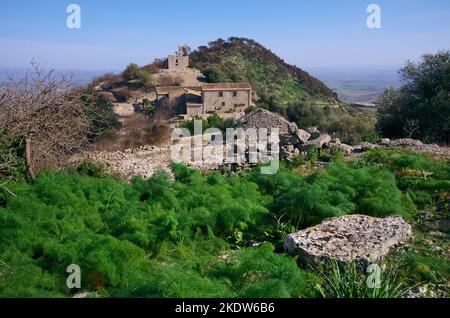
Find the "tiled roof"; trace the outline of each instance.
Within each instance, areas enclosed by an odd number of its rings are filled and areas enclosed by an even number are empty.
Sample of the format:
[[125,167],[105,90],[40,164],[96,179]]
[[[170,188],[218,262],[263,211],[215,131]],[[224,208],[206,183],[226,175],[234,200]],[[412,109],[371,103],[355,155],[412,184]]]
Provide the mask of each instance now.
[[187,90],[191,92],[192,94],[195,90],[195,92],[200,92],[202,87],[198,86],[191,86],[187,87],[181,86],[157,86],[156,89],[156,93],[159,95],[165,95],[170,93],[174,93],[181,94],[187,91]]
[[247,90],[252,88],[248,82],[243,82],[241,83],[206,83],[202,85],[203,90],[230,90],[243,89]]

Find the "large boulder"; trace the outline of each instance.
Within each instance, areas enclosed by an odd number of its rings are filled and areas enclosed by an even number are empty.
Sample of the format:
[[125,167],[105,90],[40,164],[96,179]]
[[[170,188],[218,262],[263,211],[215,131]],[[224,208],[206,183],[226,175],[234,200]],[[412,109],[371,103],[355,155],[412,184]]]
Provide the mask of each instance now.
[[311,261],[315,263],[330,260],[338,261],[340,263],[349,263],[354,261],[363,266],[381,261],[392,249],[402,244],[410,239],[412,235],[411,226],[404,221],[402,217],[394,216],[383,218],[378,218],[362,215],[349,215],[340,217],[331,218],[324,221],[319,225],[288,235],[285,240],[284,244],[285,250],[289,253],[299,255],[305,258],[306,261]]
[[346,155],[350,155],[354,151],[354,147],[350,146],[346,144],[340,143],[338,144],[334,143],[331,143],[327,144],[328,148],[333,149],[339,149],[342,153],[342,154]]
[[297,129],[297,131],[295,133],[296,137],[299,139],[301,144],[303,144],[307,142],[310,139],[311,135],[310,133],[306,131],[301,129]]
[[298,128],[297,124],[293,122],[291,122],[288,127],[288,133],[291,134],[295,134],[297,132]]
[[300,143],[300,139],[294,134],[287,134],[285,135],[280,135],[280,141],[282,145],[295,145],[299,143]]
[[331,136],[327,134],[321,134],[320,136],[314,139],[310,140],[306,143],[308,145],[315,146],[318,148],[322,148],[323,146],[331,141]]

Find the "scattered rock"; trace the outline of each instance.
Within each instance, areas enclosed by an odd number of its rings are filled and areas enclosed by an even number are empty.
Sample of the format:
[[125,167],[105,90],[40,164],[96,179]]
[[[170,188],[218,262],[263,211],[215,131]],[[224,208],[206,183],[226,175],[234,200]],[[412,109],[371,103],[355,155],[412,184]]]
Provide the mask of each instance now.
[[363,142],[360,146],[361,150],[364,152],[377,148],[378,146],[374,144],[366,142]]
[[252,128],[264,128],[268,129],[273,128],[279,128],[279,135],[286,135],[291,134],[293,127],[291,123],[281,116],[264,109],[258,108],[248,114],[242,118],[240,122],[241,126],[245,129]]
[[380,140],[377,143],[380,145],[385,146],[389,146],[391,141],[389,138],[384,138]]
[[315,146],[318,148],[322,148],[323,146],[331,141],[331,139],[330,135],[326,134],[321,134],[320,136],[314,139],[308,141],[306,144]]
[[299,140],[301,144],[303,144],[307,142],[310,139],[311,135],[310,133],[306,131],[301,129],[297,129],[297,131],[295,133],[296,136]]
[[389,146],[393,147],[402,146],[410,147],[411,146],[422,146],[423,144],[420,140],[416,140],[408,138],[403,138],[405,139],[399,139],[390,141]]
[[427,298],[428,290],[426,286],[416,286],[407,292],[406,297],[407,298]]
[[317,127],[310,127],[306,129],[310,134],[316,133],[320,133],[320,132]]
[[341,144],[341,140],[339,138],[335,137],[331,139],[331,143],[337,144]]
[[297,124],[292,122],[291,122],[288,127],[288,130],[289,134],[295,134],[297,132],[298,128]]
[[296,134],[290,135],[292,134],[287,134],[285,135],[280,135],[280,141],[282,145],[295,145],[299,143],[300,143],[300,141]]
[[332,259],[341,262],[348,263],[354,260],[359,264],[364,265],[381,261],[383,257],[387,255],[389,251],[407,241],[411,238],[412,234],[410,225],[405,222],[402,217],[394,216],[383,218],[378,218],[361,215],[348,215],[346,216],[333,218],[325,220],[319,225],[288,235],[285,240],[284,245],[287,252],[300,255],[313,262],[319,262]]
[[331,149],[338,149],[345,155],[350,155],[352,152],[353,154],[354,149],[353,147],[342,143],[338,144],[332,143],[328,143],[328,147]]

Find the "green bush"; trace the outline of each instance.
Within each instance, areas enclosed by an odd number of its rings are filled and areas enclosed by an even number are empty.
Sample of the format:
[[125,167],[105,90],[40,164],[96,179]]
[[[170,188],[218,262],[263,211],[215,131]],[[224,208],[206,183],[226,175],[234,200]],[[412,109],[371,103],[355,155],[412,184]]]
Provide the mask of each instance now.
[[397,187],[395,176],[386,169],[380,169],[376,167],[353,167],[341,162],[331,163],[325,172],[315,174],[306,178],[288,176],[286,172],[279,172],[276,177],[271,177],[254,175],[253,179],[262,189],[263,193],[267,192],[272,195],[273,199],[270,210],[277,215],[287,217],[297,228],[318,224],[325,218],[356,213],[381,217],[393,214],[401,215],[408,218],[415,212],[415,207],[408,197],[403,194]]
[[403,86],[399,90],[387,89],[380,98],[378,110],[378,119],[377,128],[386,136],[392,138],[408,137],[435,143],[450,144],[450,134],[450,74],[449,70],[450,64],[450,50],[423,55],[419,63],[408,62],[400,71]]
[[131,63],[126,68],[122,73],[122,78],[126,81],[139,80],[140,84],[144,86],[149,86],[153,84],[154,80],[153,75],[148,69],[144,68],[140,68],[137,64]]
[[[316,297],[320,293],[328,297],[333,295],[321,277],[299,268],[292,257],[279,253],[285,235],[303,227],[319,223],[326,217],[357,213],[379,216],[398,214],[409,217],[416,209],[408,196],[418,202],[427,197],[419,192],[434,194],[437,185],[445,181],[446,165],[438,164],[434,165],[433,185],[424,186],[407,195],[398,189],[399,177],[388,170],[400,173],[405,166],[416,165],[414,160],[401,159],[388,152],[368,153],[366,160],[356,164],[332,163],[324,170],[307,177],[297,175],[283,166],[276,175],[261,175],[258,169],[232,176],[226,176],[216,173],[205,175],[181,165],[173,165],[174,181],[164,173],[158,173],[148,180],[136,178],[129,184],[105,175],[101,167],[86,162],[70,173],[41,173],[33,184],[12,181],[7,187],[18,196],[8,195],[7,202],[0,207],[0,297],[69,297],[73,294],[66,286],[66,269],[69,264],[79,264],[82,270],[82,290],[101,296],[149,297]],[[414,279],[434,281],[432,274],[440,282],[446,274],[445,261],[437,257],[437,261],[413,257],[410,262]],[[253,241],[263,242],[259,248],[249,247]],[[343,280],[341,286],[347,286],[348,280]],[[381,297],[389,291],[375,296]],[[351,295],[365,295],[358,292]]]
[[342,265],[335,261],[330,261],[313,269],[321,279],[321,282],[316,286],[324,298],[404,298],[409,289],[403,286],[398,277],[398,267],[391,265],[380,273],[380,284],[379,288],[371,288],[367,283],[368,275],[365,275],[358,266],[354,263]]
[[93,162],[87,161],[83,161],[83,162],[70,169],[71,170],[80,174],[81,175],[100,178],[106,177],[107,175],[105,167],[101,164]]
[[293,259],[285,255],[278,255],[274,253],[274,247],[270,244],[265,244],[257,249],[246,249],[238,251],[234,254],[228,256],[228,261],[220,264],[213,269],[213,276],[222,278],[226,277],[231,283],[234,290],[238,291],[238,297],[261,298],[270,298],[277,297],[281,298],[298,297],[313,297],[317,296],[314,286],[319,281],[315,275],[301,271]]
[[374,143],[378,138],[374,125],[369,122],[358,117],[342,116],[337,117],[339,118],[332,118],[324,125],[324,129],[330,133],[332,133],[337,137],[344,143],[352,145],[358,144],[362,142],[369,142]]
[[206,71],[202,72],[204,73],[206,82],[209,83],[219,83],[224,82],[224,76],[221,70],[216,67],[210,67],[204,70]]
[[212,128],[216,128],[222,131],[224,131],[228,128],[232,128],[236,127],[237,123],[232,119],[224,119],[217,114],[213,114],[206,119],[204,119],[200,117],[196,117],[190,120],[186,121],[184,121],[181,125],[182,128],[185,128],[189,130],[192,135],[194,134],[194,121],[201,121],[202,123],[202,132],[205,132],[207,129]]
[[425,253],[421,253],[410,251],[404,256],[407,266],[404,271],[408,272],[408,279],[412,280],[415,283],[421,283],[425,282],[430,283],[446,283],[446,282],[450,276],[450,266],[447,259],[444,257],[434,255],[430,255],[430,252]]
[[128,81],[135,80],[139,78],[140,69],[138,65],[134,63],[130,63],[122,73],[122,76],[124,80]]

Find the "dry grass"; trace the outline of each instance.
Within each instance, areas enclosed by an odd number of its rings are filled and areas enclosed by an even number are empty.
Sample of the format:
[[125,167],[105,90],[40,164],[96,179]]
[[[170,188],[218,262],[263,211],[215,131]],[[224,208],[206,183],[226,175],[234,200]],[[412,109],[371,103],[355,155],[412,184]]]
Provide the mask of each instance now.
[[164,75],[160,77],[158,81],[158,84],[164,86],[181,86],[183,82],[183,78],[180,76]]
[[119,131],[108,131],[92,145],[92,150],[99,151],[114,151],[138,148],[145,145],[159,145],[168,141],[170,137],[171,129],[163,123],[152,118],[148,118],[141,114],[135,114],[126,118],[125,117],[122,127]]

